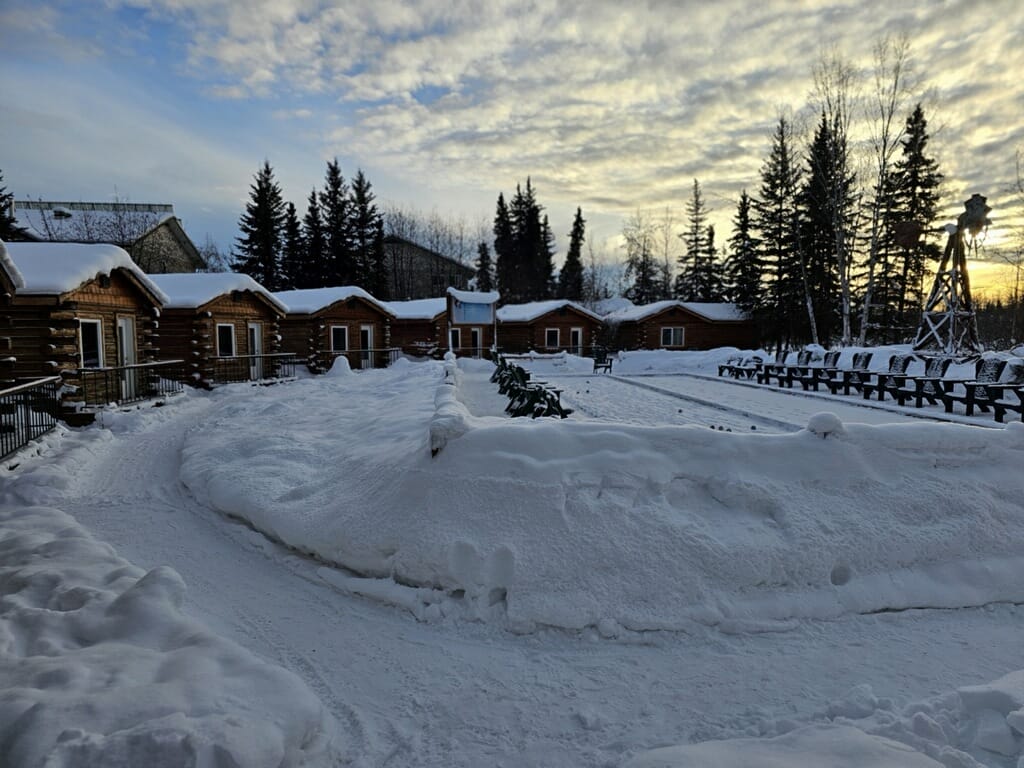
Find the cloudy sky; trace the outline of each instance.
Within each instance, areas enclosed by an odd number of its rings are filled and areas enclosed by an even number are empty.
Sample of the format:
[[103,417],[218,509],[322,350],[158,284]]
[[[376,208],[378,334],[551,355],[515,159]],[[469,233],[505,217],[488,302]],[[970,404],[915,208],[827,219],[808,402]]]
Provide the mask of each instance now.
[[631,2],[617,0],[506,2],[499,0],[0,0],[0,164],[8,190],[20,197],[77,200],[128,198],[136,202],[172,202],[196,242],[209,236],[229,247],[253,174],[269,158],[286,193],[302,210],[310,189],[321,184],[326,159],[337,156],[347,176],[362,167],[383,201],[479,220],[492,217],[496,195],[530,176],[563,243],[576,205],[582,206],[598,242],[613,237],[632,211],[683,208],[698,178],[723,240],[741,188],[754,189],[780,110],[807,114],[814,66],[827,46],[861,69],[870,94],[873,47],[886,34],[909,34],[911,99],[922,99],[933,135],[932,148],[949,180],[943,195],[954,211],[974,191],[988,195],[995,222],[990,242],[1004,238],[1016,149],[1024,147],[1024,10],[1018,0],[886,0],[802,0]]

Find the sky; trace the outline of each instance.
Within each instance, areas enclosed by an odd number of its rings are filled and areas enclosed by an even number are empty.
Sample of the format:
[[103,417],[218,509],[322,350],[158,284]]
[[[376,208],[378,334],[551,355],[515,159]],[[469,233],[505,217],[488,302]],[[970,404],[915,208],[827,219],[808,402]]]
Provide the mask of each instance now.
[[813,117],[813,69],[831,51],[858,68],[866,96],[872,92],[873,48],[886,34],[909,36],[907,111],[920,99],[932,133],[931,148],[947,178],[942,197],[951,221],[971,193],[986,194],[993,209],[986,250],[1012,240],[1015,151],[1024,148],[1024,9],[1016,0],[903,2],[782,0],[705,2],[593,2],[446,0],[336,2],[329,0],[0,0],[0,164],[7,189],[19,198],[171,202],[193,240],[231,246],[255,171],[269,159],[288,199],[303,211],[310,190],[321,185],[327,159],[337,157],[347,177],[363,168],[381,202],[465,219],[472,224],[491,220],[498,192],[508,195],[529,176],[564,251],[575,207],[582,206],[591,241],[611,253],[626,216],[672,208],[681,219],[695,179],[700,181],[720,242],[728,236],[739,192],[755,188],[779,114]]

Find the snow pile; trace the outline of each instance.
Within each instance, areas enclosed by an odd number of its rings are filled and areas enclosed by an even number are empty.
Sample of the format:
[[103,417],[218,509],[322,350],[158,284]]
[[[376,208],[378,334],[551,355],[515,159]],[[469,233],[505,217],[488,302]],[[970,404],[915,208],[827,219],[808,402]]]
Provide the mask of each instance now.
[[434,398],[443,367],[434,363],[337,380],[310,380],[299,398],[293,389],[254,413],[251,403],[229,403],[188,438],[181,477],[201,503],[245,519],[288,543],[371,578],[387,579],[428,590],[433,604],[447,595],[440,613],[469,611],[523,632],[545,625],[577,629],[591,626],[608,637],[641,630],[686,629],[694,622],[740,630],[788,620],[919,606],[956,607],[1024,599],[1019,573],[1024,560],[1024,479],[1018,468],[1024,455],[1024,427],[1013,424],[1002,430],[924,423],[871,427],[822,416],[810,419],[809,429],[786,435],[740,434],[684,426],[648,427],[573,419],[558,422],[475,417],[458,410],[459,437],[430,459],[429,424],[439,410]]
[[0,762],[12,766],[74,766],[78,768],[128,768],[132,766],[300,766],[325,758],[334,723],[312,693],[289,672],[267,665],[242,648],[216,636],[180,612],[186,586],[176,571],[162,566],[145,573],[117,556],[109,546],[92,538],[74,519],[56,509],[5,504],[0,510]]
[[562,352],[546,354],[531,351],[521,354],[503,356],[509,361],[535,374],[548,375],[580,373],[593,373],[593,360],[566,352]]
[[466,407],[458,400],[457,389],[459,370],[456,356],[450,351],[445,354],[443,366],[443,378],[435,393],[435,412],[430,424],[430,447],[432,455],[436,455],[449,441],[465,433],[469,428],[470,414]]
[[876,697],[869,685],[858,685],[815,717],[818,723],[799,728],[791,720],[763,718],[756,729],[763,738],[733,739],[657,749],[635,756],[626,768],[662,768],[770,766],[944,766],[948,768],[1016,768],[1024,763],[1024,670],[1018,670],[988,684],[962,687],[955,691],[897,708],[892,700]]

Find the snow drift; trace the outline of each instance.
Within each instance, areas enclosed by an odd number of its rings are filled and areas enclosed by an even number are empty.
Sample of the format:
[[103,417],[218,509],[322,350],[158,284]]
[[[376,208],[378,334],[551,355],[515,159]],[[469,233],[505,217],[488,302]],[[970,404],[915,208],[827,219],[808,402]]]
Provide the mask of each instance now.
[[366,576],[410,587],[404,603],[426,618],[456,612],[496,621],[521,632],[543,625],[570,628],[595,627],[607,637],[628,631],[685,629],[693,623],[755,629],[767,622],[923,606],[954,607],[1023,599],[1024,531],[1024,427],[1014,424],[1003,430],[923,423],[868,427],[820,415],[798,434],[734,434],[694,427],[646,427],[581,420],[515,420],[459,414],[444,450],[431,459],[429,426],[439,407],[457,412],[451,401],[434,403],[443,366],[431,364],[329,380],[308,380],[264,398],[255,414],[252,402],[228,404],[187,442],[181,477],[202,503],[247,520],[278,539]]

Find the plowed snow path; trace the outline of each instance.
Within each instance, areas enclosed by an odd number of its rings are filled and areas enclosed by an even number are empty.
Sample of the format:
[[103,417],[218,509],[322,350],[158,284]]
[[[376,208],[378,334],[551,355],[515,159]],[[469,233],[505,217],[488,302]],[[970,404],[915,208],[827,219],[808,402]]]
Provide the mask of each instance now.
[[[338,764],[361,766],[616,766],[634,752],[662,744],[739,734],[763,718],[809,718],[855,685],[868,682],[876,695],[911,701],[961,685],[987,681],[1024,666],[1024,609],[1006,605],[977,610],[921,611],[853,617],[833,622],[794,622],[786,632],[730,634],[695,627],[694,634],[651,634],[625,642],[601,640],[592,634],[546,632],[518,637],[483,625],[451,621],[424,625],[402,610],[336,592],[316,575],[320,564],[294,554],[197,504],[177,480],[181,448],[187,430],[213,416],[229,395],[180,398],[133,431],[120,431],[105,441],[97,432],[92,451],[61,495],[60,506],[141,567],[169,564],[181,573],[189,587],[186,609],[226,636],[300,675],[333,711],[343,734]],[[645,390],[629,389],[637,404],[650,396]],[[259,395],[240,387],[229,399]],[[607,378],[602,386],[627,386]]]

